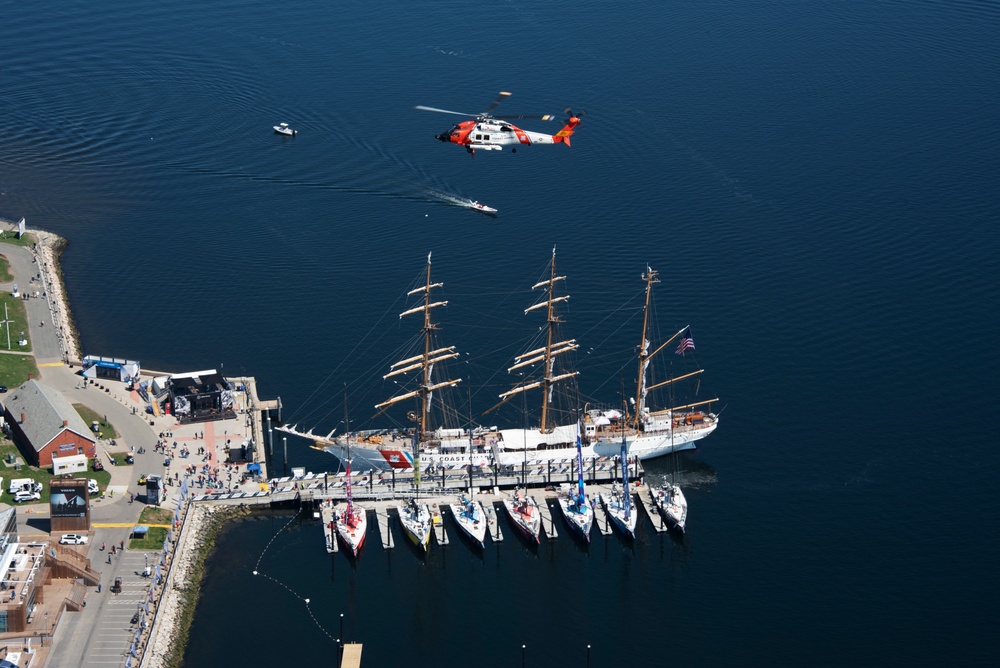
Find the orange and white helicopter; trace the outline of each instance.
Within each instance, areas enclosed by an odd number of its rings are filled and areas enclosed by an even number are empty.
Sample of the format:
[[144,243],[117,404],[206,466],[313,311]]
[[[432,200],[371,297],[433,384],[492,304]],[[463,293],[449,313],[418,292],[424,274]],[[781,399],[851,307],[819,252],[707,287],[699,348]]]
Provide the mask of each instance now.
[[568,116],[566,123],[560,131],[553,135],[527,131],[517,127],[507,121],[511,119],[525,119],[552,120],[556,117],[552,115],[517,115],[495,116],[490,114],[505,98],[511,96],[510,92],[501,91],[496,99],[485,112],[478,114],[469,114],[419,105],[415,109],[463,116],[475,118],[458,123],[447,131],[434,137],[440,141],[453,143],[464,147],[474,157],[476,150],[502,150],[504,146],[511,146],[511,153],[516,152],[518,146],[537,144],[561,144],[570,145],[570,138],[585,112],[575,114],[568,108],[564,111]]

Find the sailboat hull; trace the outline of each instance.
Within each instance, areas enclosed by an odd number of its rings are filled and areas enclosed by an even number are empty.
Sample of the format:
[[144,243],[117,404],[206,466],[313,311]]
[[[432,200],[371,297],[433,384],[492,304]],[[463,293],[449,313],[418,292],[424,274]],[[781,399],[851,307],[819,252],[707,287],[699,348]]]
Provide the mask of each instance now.
[[418,547],[426,552],[429,546],[431,530],[431,520],[429,510],[426,504],[420,504],[415,512],[412,508],[404,506],[397,507],[401,523],[409,539]]
[[357,557],[364,546],[367,530],[367,514],[364,509],[355,504],[354,509],[354,522],[346,522],[347,503],[339,504],[335,509],[336,515],[336,527],[337,535],[345,548],[353,557]]
[[504,507],[513,524],[524,537],[536,544],[540,544],[540,534],[541,520],[540,511],[533,500],[524,500],[508,497],[503,500]]
[[593,521],[593,509],[588,506],[582,511],[577,511],[571,501],[567,497],[559,496],[558,502],[564,518],[566,522],[575,535],[588,543],[590,542],[590,534]]
[[601,502],[612,521],[614,527],[623,534],[630,538],[634,539],[638,516],[638,510],[635,504],[631,505],[629,513],[626,513],[622,499],[620,495],[600,494]]
[[485,540],[487,524],[486,517],[480,502],[469,502],[468,507],[462,504],[451,504],[450,507],[457,524],[464,535],[477,544],[482,550],[485,546]]

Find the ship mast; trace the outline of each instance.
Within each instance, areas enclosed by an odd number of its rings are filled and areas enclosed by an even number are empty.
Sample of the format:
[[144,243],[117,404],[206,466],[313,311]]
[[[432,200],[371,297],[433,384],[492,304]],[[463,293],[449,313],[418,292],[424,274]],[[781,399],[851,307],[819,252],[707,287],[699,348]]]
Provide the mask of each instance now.
[[447,301],[431,302],[431,289],[442,287],[444,283],[431,283],[431,252],[427,257],[426,278],[425,285],[408,292],[408,296],[423,292],[423,305],[406,310],[400,314],[400,319],[407,315],[423,313],[424,350],[422,354],[401,360],[391,365],[389,373],[384,375],[383,379],[418,369],[422,369],[422,381],[419,389],[392,397],[386,401],[375,406],[380,409],[413,397],[420,397],[421,408],[419,418],[421,440],[428,431],[429,414],[432,395],[435,390],[458,384],[462,379],[447,380],[436,383],[432,382],[432,370],[435,363],[460,356],[453,346],[431,350],[432,336],[439,326],[431,320],[431,309],[447,305]]
[[547,306],[547,334],[545,347],[533,350],[515,357],[515,364],[508,368],[508,372],[540,362],[543,362],[543,376],[541,380],[517,386],[499,396],[503,398],[538,387],[542,387],[542,409],[540,423],[540,433],[546,433],[548,429],[548,406],[551,401],[551,389],[556,382],[578,375],[577,371],[552,376],[556,356],[579,348],[575,340],[569,340],[554,342],[556,326],[564,320],[555,313],[555,304],[569,300],[569,295],[555,297],[555,286],[557,282],[565,280],[566,276],[557,276],[555,269],[556,247],[552,252],[549,279],[535,284],[531,289],[547,288],[547,299],[524,310],[525,313]]
[[634,426],[637,432],[640,428],[641,418],[645,405],[645,373],[651,356],[648,352],[650,343],[647,339],[648,321],[652,285],[659,282],[657,271],[647,267],[647,272],[643,275],[643,279],[646,284],[645,305],[644,304],[642,335],[640,343],[638,359],[639,363],[638,372],[636,398],[636,410]]

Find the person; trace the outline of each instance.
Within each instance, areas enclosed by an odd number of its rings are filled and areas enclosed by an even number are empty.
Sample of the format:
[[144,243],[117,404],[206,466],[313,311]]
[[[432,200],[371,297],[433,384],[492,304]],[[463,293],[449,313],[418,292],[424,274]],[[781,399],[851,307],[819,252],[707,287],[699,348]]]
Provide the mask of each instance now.
[[103,551],[106,549],[105,545],[106,544],[102,542],[100,550]]
[[112,563],[111,554],[112,553],[109,553],[107,559],[107,563],[110,564]]
[[98,583],[97,588],[97,593],[101,593],[102,589],[102,584],[100,583]]

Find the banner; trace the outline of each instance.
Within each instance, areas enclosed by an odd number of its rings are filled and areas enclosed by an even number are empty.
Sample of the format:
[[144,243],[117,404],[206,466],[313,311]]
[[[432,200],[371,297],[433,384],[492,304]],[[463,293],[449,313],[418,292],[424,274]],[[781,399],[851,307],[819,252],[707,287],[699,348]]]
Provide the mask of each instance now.
[[25,229],[26,223],[25,218],[22,217],[18,224],[18,238],[21,238],[25,233]]

